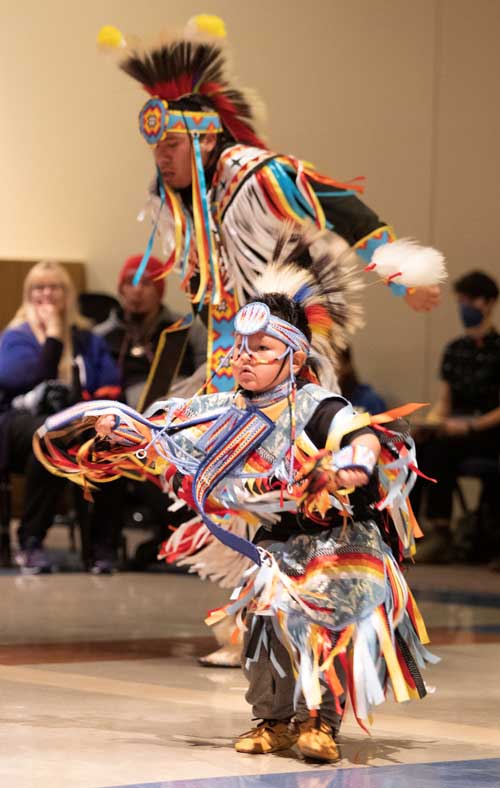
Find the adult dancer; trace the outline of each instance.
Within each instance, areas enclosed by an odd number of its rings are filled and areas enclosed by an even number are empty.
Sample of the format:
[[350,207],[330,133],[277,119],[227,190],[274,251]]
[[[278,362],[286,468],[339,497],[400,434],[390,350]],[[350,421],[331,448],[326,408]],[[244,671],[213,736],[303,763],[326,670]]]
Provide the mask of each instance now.
[[[122,70],[139,82],[151,97],[139,112],[139,130],[153,152],[157,172],[148,200],[154,227],[143,262],[144,268],[158,232],[166,259],[165,274],[174,269],[181,273],[183,288],[198,309],[207,308],[209,334],[208,353],[211,381],[209,391],[232,389],[232,375],[218,364],[231,345],[234,315],[239,307],[255,293],[255,279],[263,273],[284,222],[304,223],[312,220],[318,228],[327,228],[336,240],[335,254],[339,256],[351,249],[415,310],[428,310],[439,301],[438,283],[444,278],[443,257],[435,250],[405,239],[397,240],[392,228],[357,197],[362,188],[358,183],[343,184],[322,174],[294,156],[278,154],[269,149],[257,131],[257,102],[250,92],[237,88],[228,73],[224,43],[224,23],[216,17],[203,16],[192,19],[183,33],[165,35],[157,46],[145,48],[132,43],[120,63]],[[102,28],[98,40],[101,46],[127,47],[127,43],[115,28]],[[141,267],[134,281],[140,280]]]

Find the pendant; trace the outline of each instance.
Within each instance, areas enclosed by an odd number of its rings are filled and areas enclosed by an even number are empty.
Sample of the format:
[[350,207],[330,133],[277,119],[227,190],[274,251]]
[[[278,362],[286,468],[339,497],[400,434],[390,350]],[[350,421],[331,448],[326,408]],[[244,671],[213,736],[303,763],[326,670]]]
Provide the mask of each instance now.
[[136,358],[141,357],[145,355],[145,347],[141,345],[133,345],[130,349],[130,354],[134,357]]

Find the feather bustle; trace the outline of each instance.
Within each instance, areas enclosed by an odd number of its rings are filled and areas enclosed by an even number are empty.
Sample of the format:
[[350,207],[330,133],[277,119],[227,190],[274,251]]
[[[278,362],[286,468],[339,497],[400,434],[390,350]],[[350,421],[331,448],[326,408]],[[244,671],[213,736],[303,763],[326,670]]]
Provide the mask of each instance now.
[[355,330],[363,325],[361,305],[357,301],[357,296],[363,285],[357,269],[355,254],[330,231],[319,231],[312,225],[300,226],[288,222],[278,236],[271,261],[255,284],[256,298],[259,294],[282,293],[299,302],[304,309],[312,336],[312,357],[319,369],[319,375],[322,385],[335,385],[336,351],[344,347]]

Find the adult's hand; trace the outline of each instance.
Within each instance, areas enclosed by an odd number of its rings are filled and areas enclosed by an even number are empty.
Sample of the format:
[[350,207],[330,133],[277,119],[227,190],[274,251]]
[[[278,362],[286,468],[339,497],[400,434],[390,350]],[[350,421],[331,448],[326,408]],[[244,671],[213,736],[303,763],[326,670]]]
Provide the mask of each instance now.
[[426,312],[430,311],[439,305],[441,301],[441,290],[439,285],[432,285],[430,286],[425,286],[410,288],[404,297],[407,304],[415,311],[422,312]]
[[467,435],[470,431],[470,420],[465,418],[449,418],[444,420],[442,427],[442,431],[445,435],[452,436],[462,436]]
[[62,338],[63,328],[63,322],[60,310],[53,303],[42,303],[37,306],[37,311],[38,317],[46,335],[52,337],[60,339]]

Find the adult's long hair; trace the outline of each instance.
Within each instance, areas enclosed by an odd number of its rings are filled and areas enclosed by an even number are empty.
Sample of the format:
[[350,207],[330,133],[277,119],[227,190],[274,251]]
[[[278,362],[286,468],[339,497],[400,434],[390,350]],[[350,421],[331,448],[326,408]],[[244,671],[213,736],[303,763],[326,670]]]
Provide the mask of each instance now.
[[65,295],[65,300],[62,312],[62,334],[63,350],[58,370],[58,378],[69,385],[72,381],[72,372],[73,352],[71,332],[72,327],[83,329],[89,329],[91,324],[78,310],[76,293],[74,285],[66,269],[58,261],[48,260],[43,260],[32,267],[25,278],[23,286],[23,301],[7,327],[12,328],[27,322],[38,340],[44,341],[45,337],[40,325],[35,305],[32,300],[32,288],[46,279],[48,274],[55,283],[60,284]]

